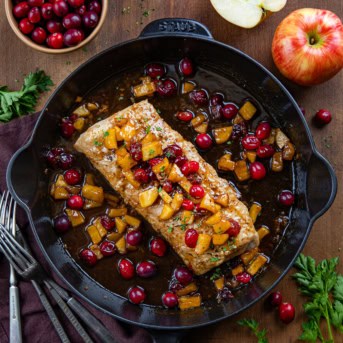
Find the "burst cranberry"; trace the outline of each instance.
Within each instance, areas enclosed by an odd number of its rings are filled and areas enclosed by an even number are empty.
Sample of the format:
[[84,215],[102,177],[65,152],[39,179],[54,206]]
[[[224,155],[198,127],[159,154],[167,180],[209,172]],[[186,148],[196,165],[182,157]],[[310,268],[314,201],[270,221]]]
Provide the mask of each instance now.
[[60,159],[60,155],[64,152],[64,149],[59,147],[57,147],[49,150],[46,155],[47,162],[53,167],[56,167],[58,164]]
[[147,183],[149,181],[149,177],[147,173],[144,169],[140,168],[137,168],[134,172],[134,177],[138,182],[143,183]]
[[126,236],[126,241],[129,245],[134,246],[138,246],[141,242],[143,238],[143,235],[141,231],[139,230],[131,230],[133,231],[129,231]]
[[176,292],[182,289],[183,288],[184,288],[179,282],[174,279],[173,278],[169,285],[169,290],[172,292]]
[[157,176],[156,175],[152,170],[151,166],[150,165],[144,170],[146,171],[148,175],[150,180],[154,181],[157,180]]
[[230,226],[226,233],[228,233],[230,237],[236,237],[240,233],[241,227],[239,223],[235,220],[233,219],[229,219],[230,223]]
[[31,8],[28,14],[28,18],[31,23],[35,24],[39,22],[41,20],[41,16],[40,11],[38,7],[34,7],[32,8]]
[[195,141],[199,148],[205,150],[205,149],[209,149],[212,145],[213,143],[212,139],[210,135],[205,133],[200,133],[202,134],[198,134]]
[[87,11],[87,9],[85,5],[81,5],[80,7],[75,9],[75,13],[80,14],[78,15],[83,16]]
[[183,156],[179,156],[181,157],[177,157],[175,160],[175,164],[180,168],[182,168],[183,165],[185,165],[183,164],[187,162],[187,158]]
[[79,171],[75,169],[68,169],[64,174],[64,178],[66,182],[70,185],[72,185],[79,184],[81,181],[81,175]]
[[79,28],[80,27],[82,22],[81,17],[81,16],[75,13],[70,13],[63,17],[63,18],[62,22],[64,27],[67,29]]
[[119,272],[122,277],[127,280],[133,278],[135,273],[135,269],[133,263],[129,259],[125,258],[124,258],[119,261],[118,266]]
[[242,144],[245,149],[249,150],[253,150],[257,149],[260,145],[261,143],[259,139],[256,136],[252,135],[246,135],[242,140]]
[[225,287],[222,288],[218,293],[218,298],[222,301],[226,302],[235,297],[233,296],[232,292],[229,289],[229,288],[225,286]]
[[193,113],[189,111],[180,111],[182,112],[178,112],[176,116],[179,120],[186,122],[187,122],[191,121],[193,117]]
[[162,187],[165,192],[170,193],[173,191],[173,184],[168,180],[163,183],[163,187]]
[[21,20],[19,24],[19,28],[22,33],[27,34],[31,33],[34,28],[34,25],[30,22],[28,18],[25,18]]
[[279,307],[279,317],[282,322],[286,324],[288,324],[294,320],[295,316],[295,309],[293,305],[289,303],[282,303]]
[[327,111],[329,110],[321,109],[315,115],[315,119],[316,123],[323,126],[324,125],[326,125],[331,122],[332,118],[331,112]]
[[237,281],[243,284],[245,284],[249,283],[251,279],[251,275],[250,274],[246,272],[243,272],[236,275],[236,277]]
[[63,32],[63,27],[62,23],[56,20],[49,20],[46,25],[47,30],[51,33]]
[[43,5],[44,4],[44,0],[27,0],[28,4],[32,7],[37,7],[35,6],[39,7]]
[[180,146],[176,144],[174,144],[166,147],[163,151],[163,152],[169,160],[173,162],[177,157],[182,156],[183,152]]
[[27,16],[30,10],[30,7],[28,3],[24,1],[25,2],[21,2],[15,6],[14,5],[13,12],[14,16],[17,18],[23,18]]
[[273,147],[271,145],[265,144],[267,145],[260,145],[257,150],[256,152],[258,157],[263,158],[268,158],[272,157],[275,151]]
[[194,204],[192,200],[188,199],[184,199],[182,203],[182,208],[185,210],[189,211],[193,211],[194,207]]
[[195,173],[191,174],[187,176],[187,180],[193,185],[200,185],[202,182],[202,177],[198,174],[193,174]]
[[195,229],[187,229],[185,233],[185,244],[190,248],[195,248],[195,246],[196,246],[199,234],[198,233]]
[[210,99],[210,104],[213,106],[222,105],[224,100],[224,96],[222,94],[216,93],[217,94],[213,94]]
[[86,28],[93,28],[98,24],[99,18],[98,14],[96,12],[92,11],[89,11],[85,13],[82,18],[83,24]]
[[190,175],[190,174],[198,172],[199,168],[199,163],[195,161],[186,161],[181,168],[182,173],[186,176]]
[[69,8],[67,2],[63,0],[55,0],[53,4],[53,10],[54,12],[57,16],[62,17],[66,15],[69,11]]
[[139,263],[138,262],[136,269],[136,271],[137,275],[143,278],[149,278],[155,275],[157,270],[156,267],[155,263],[151,261],[143,261]]
[[194,210],[196,215],[201,215],[199,216],[205,215],[207,214],[207,210],[203,208],[200,207],[200,204],[196,204],[195,206],[195,210]]
[[45,41],[47,36],[46,32],[43,28],[39,27],[36,27],[33,31],[31,35],[32,40],[38,44],[43,44]]
[[64,44],[63,43],[63,34],[59,32],[55,32],[57,33],[50,34],[48,37],[46,42],[49,47],[54,49],[58,49],[62,48]]
[[238,108],[235,104],[231,103],[229,103],[225,105],[222,110],[222,115],[227,119],[231,119],[236,116],[238,112]]
[[165,67],[161,64],[153,63],[146,65],[145,71],[146,75],[147,75],[154,79],[162,77],[166,72]]
[[259,180],[263,179],[266,175],[266,170],[264,166],[261,162],[254,162],[250,164],[249,170],[250,172],[251,178],[255,180]]
[[200,199],[204,197],[205,193],[205,191],[203,187],[199,185],[192,185],[189,192],[190,196],[196,199]]
[[105,256],[109,256],[113,255],[116,251],[116,246],[114,242],[110,241],[103,241],[100,245],[99,247],[102,254],[103,255]]
[[263,140],[269,137],[271,132],[271,125],[267,122],[262,122],[257,126],[255,134],[258,139]]
[[278,291],[271,293],[269,297],[270,304],[275,307],[278,307],[282,302],[282,296],[280,292]]
[[284,190],[279,193],[278,198],[279,203],[284,206],[289,207],[293,205],[295,200],[294,194],[290,191],[288,190]]
[[193,275],[191,271],[187,268],[182,266],[181,267],[177,267],[174,272],[174,275],[177,281],[184,286],[188,285],[193,279]]
[[177,91],[177,86],[175,81],[171,79],[167,79],[163,81],[158,81],[156,85],[157,85],[157,91],[160,96],[165,97],[169,97],[175,95]]
[[107,216],[103,216],[102,218],[101,216],[100,222],[103,227],[108,231],[111,231],[115,226],[115,220],[111,218],[110,218]]
[[177,306],[178,304],[178,299],[177,295],[172,292],[165,292],[162,296],[162,302],[165,307],[169,308],[173,308]]
[[164,240],[158,237],[154,238],[150,241],[150,249],[153,254],[157,256],[162,257],[166,254],[167,246]]
[[81,210],[83,207],[84,202],[81,196],[77,195],[72,195],[67,201],[67,206],[72,209],[77,210]]
[[136,143],[132,143],[130,147],[130,154],[132,158],[136,161],[138,161],[142,160],[143,155],[142,154],[142,144],[138,142],[134,142]]
[[97,262],[97,257],[95,253],[90,249],[86,248],[88,249],[84,249],[80,252],[80,256],[81,260],[89,266],[94,266]]
[[63,152],[59,157],[59,159],[58,163],[59,167],[65,170],[70,169],[74,161],[74,156],[72,154],[66,153]]
[[78,44],[83,40],[84,36],[83,32],[81,30],[75,29],[68,29],[64,34],[63,41],[65,45],[69,47],[74,46]]
[[206,106],[208,103],[208,95],[206,91],[202,89],[198,90],[195,90],[190,93],[189,94],[190,99],[195,105],[202,106]]
[[63,214],[60,215],[54,218],[53,223],[55,230],[60,233],[63,233],[72,228],[71,223],[67,215]]
[[42,17],[46,20],[52,19],[54,15],[53,8],[52,4],[51,3],[47,3],[42,6],[41,11]]
[[186,57],[182,59],[179,64],[179,69],[181,73],[185,76],[190,76],[193,74],[194,70],[193,62],[188,58]]
[[97,1],[91,1],[88,6],[88,10],[91,11],[96,12],[94,13],[100,14],[101,12],[101,4]]
[[68,2],[71,7],[78,8],[84,4],[84,0],[68,0]]
[[232,135],[231,136],[233,140],[236,140],[240,138],[241,137],[245,136],[247,132],[247,128],[245,123],[243,122],[241,122],[241,123],[233,125]]
[[132,303],[137,305],[143,303],[146,297],[145,290],[141,287],[137,286],[133,286],[135,287],[130,288],[128,292],[128,297],[129,299]]

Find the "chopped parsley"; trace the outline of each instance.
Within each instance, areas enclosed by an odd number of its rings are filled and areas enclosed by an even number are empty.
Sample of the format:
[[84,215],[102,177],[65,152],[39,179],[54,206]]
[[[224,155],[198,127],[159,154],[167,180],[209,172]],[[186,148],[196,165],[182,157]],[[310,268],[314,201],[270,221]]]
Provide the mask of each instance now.
[[211,282],[212,281],[219,279],[222,275],[222,272],[220,268],[218,266],[218,269],[217,267],[210,278]]
[[150,149],[149,152],[149,156],[153,155],[155,152],[155,150],[154,149]]
[[168,229],[168,231],[170,234],[173,230],[173,227],[171,225]]
[[96,146],[102,146],[103,143],[96,140],[94,142],[95,147]]
[[172,154],[170,151],[166,151],[165,156],[168,158],[170,158]]
[[162,187],[159,187],[158,189],[158,193],[160,193],[162,191]]
[[146,134],[150,133],[151,129],[151,127],[149,124],[146,129]]
[[161,110],[160,109],[156,109],[156,112],[159,114],[161,114]]
[[185,231],[187,227],[187,224],[181,224],[180,227],[182,231]]
[[116,119],[116,120],[120,120],[119,121],[123,119],[123,116],[119,115],[121,116],[117,116]]
[[210,262],[215,262],[219,261],[219,258],[215,257],[212,257],[210,260]]
[[145,10],[142,14],[144,17],[148,17],[150,15],[150,11],[149,10]]
[[162,131],[162,128],[160,127],[156,127],[156,131]]
[[163,166],[160,168],[160,172],[163,173],[165,170],[165,166]]
[[105,137],[109,136],[109,132],[107,131],[105,131],[103,135]]
[[227,144],[228,145],[232,145],[232,141],[227,141],[226,145]]

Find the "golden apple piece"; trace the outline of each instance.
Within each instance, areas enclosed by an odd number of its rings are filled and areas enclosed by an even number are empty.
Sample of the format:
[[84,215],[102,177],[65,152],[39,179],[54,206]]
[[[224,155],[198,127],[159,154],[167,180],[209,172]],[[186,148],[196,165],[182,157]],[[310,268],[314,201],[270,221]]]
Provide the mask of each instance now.
[[226,142],[227,142],[231,135],[233,128],[232,126],[226,126],[228,127],[217,128],[213,130],[214,137],[217,144],[222,144]]
[[224,171],[233,171],[235,168],[235,162],[231,160],[232,156],[231,154],[227,153],[220,157],[220,158],[218,161],[218,169]]
[[157,187],[153,187],[144,191],[139,194],[139,200],[141,207],[145,208],[151,206],[155,202],[158,197],[159,192],[158,191]]
[[211,242],[212,238],[210,235],[206,234],[199,234],[195,249],[195,253],[200,255],[204,253],[209,249]]
[[184,296],[197,291],[198,290],[198,286],[193,282],[186,286],[176,291],[176,295],[179,297]]
[[117,244],[115,244],[119,254],[125,254],[127,252],[126,245],[126,241],[124,236],[123,236],[115,243]]
[[249,210],[249,214],[254,224],[256,222],[257,218],[260,213],[262,209],[262,207],[259,203],[255,202],[256,203],[253,203]]
[[205,209],[213,213],[219,212],[218,211],[216,205],[213,199],[209,194],[205,194],[205,195],[202,199],[200,204],[200,208]]
[[113,129],[109,129],[105,132],[104,133],[104,144],[107,149],[116,149],[118,148],[116,136],[116,132],[115,128],[111,128]]
[[217,212],[217,213],[208,218],[205,222],[207,225],[214,225],[220,222],[222,217],[222,215],[220,211]]
[[179,298],[179,307],[181,311],[187,310],[193,308],[202,306],[201,305],[201,296],[199,295],[195,295],[193,296],[183,296]]
[[177,165],[175,164],[173,164],[170,171],[168,176],[168,180],[174,183],[180,182],[183,178],[184,177],[181,171]]
[[266,236],[269,234],[270,234],[270,230],[265,226],[261,226],[257,231],[259,238],[260,241]]
[[233,276],[235,276],[243,272],[244,272],[244,268],[242,264],[241,264],[236,267],[231,270],[233,271],[231,271]]
[[75,210],[69,209],[65,209],[66,213],[73,227],[75,227],[84,223],[85,222],[85,218],[82,212]]
[[104,200],[104,192],[102,187],[92,186],[94,185],[85,184],[82,188],[82,196],[87,199],[94,201],[98,203],[102,203]]
[[167,220],[171,218],[173,216],[174,212],[173,208],[169,205],[168,204],[164,204],[161,214],[159,215],[159,219],[163,220]]
[[119,217],[115,217],[115,221],[117,232],[121,234],[124,233],[125,230],[127,226],[127,223],[120,218]]
[[154,142],[146,143],[142,144],[142,149],[143,161],[147,161],[155,157],[163,154],[162,146],[161,142],[157,141],[152,141]]
[[108,214],[108,216],[112,218],[115,217],[119,217],[123,216],[127,214],[127,208],[123,207],[124,208],[115,208],[109,209]]
[[215,286],[218,291],[224,288],[225,284],[224,276],[223,276],[219,278],[214,281]]
[[165,203],[169,204],[171,203],[173,199],[171,197],[167,192],[162,189],[160,190],[159,191],[159,195]]
[[130,225],[130,226],[134,228],[138,228],[141,224],[141,220],[140,220],[137,218],[129,215],[125,215],[124,218],[125,222]]
[[208,125],[209,126],[208,122],[205,122],[203,123],[198,126],[194,128],[195,131],[199,133],[206,133],[208,129]]
[[93,244],[97,244],[101,242],[102,239],[100,235],[98,230],[95,225],[90,225],[92,226],[87,227],[87,232],[91,239],[93,243]]
[[170,205],[173,209],[175,212],[179,210],[181,208],[184,198],[182,194],[180,193],[176,193],[174,196]]
[[258,252],[258,248],[256,247],[246,252],[241,255],[240,256],[241,260],[243,261],[244,265],[248,265],[254,258],[257,254]]

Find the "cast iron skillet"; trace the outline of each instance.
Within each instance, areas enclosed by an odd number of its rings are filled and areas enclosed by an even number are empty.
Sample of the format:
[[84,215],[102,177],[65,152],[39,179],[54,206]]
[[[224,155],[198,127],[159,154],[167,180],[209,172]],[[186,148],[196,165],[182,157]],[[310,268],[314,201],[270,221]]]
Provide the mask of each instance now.
[[[334,199],[337,187],[335,174],[331,166],[316,150],[309,129],[297,104],[285,87],[267,70],[253,59],[236,49],[214,40],[208,29],[196,21],[184,19],[163,19],[150,23],[137,39],[117,45],[95,56],[75,70],[57,89],[50,98],[42,112],[29,142],[14,155],[7,170],[8,187],[15,198],[26,211],[30,220],[35,237],[47,260],[59,276],[69,287],[76,294],[103,311],[123,321],[153,329],[175,330],[188,329],[207,325],[232,316],[242,311],[256,302],[274,287],[287,272],[304,245],[315,220],[328,210]],[[76,97],[84,94],[109,77],[138,66],[143,67],[148,61],[175,62],[186,55],[190,56],[199,65],[229,78],[252,94],[257,100],[282,128],[295,144],[301,156],[294,164],[294,189],[297,201],[291,214],[290,225],[272,260],[267,272],[263,273],[254,283],[240,291],[236,298],[225,304],[214,304],[209,308],[200,308],[184,313],[159,309],[147,306],[134,306],[125,299],[105,289],[87,275],[70,257],[64,249],[61,241],[51,228],[50,210],[46,199],[48,195],[48,181],[44,174],[45,164],[41,156],[42,147],[54,143],[58,134],[56,129],[61,116],[66,116]]]

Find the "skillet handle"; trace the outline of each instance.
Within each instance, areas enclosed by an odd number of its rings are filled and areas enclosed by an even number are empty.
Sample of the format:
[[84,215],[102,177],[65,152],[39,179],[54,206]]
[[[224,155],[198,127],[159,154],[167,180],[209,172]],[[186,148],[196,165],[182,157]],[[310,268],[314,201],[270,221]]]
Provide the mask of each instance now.
[[165,18],[156,20],[150,23],[144,28],[139,37],[149,37],[165,35],[186,35],[192,37],[203,37],[213,39],[212,35],[206,26],[202,24],[197,21],[191,19],[179,18]]
[[337,190],[337,179],[334,171],[330,163],[318,152],[316,151],[311,157],[308,166],[307,180],[306,184],[307,188],[308,208],[313,221],[326,212],[332,204],[335,198]]
[[150,329],[152,330],[148,330],[152,337],[153,341],[153,343],[180,343],[182,339],[188,332],[189,331],[170,331],[154,330]]

